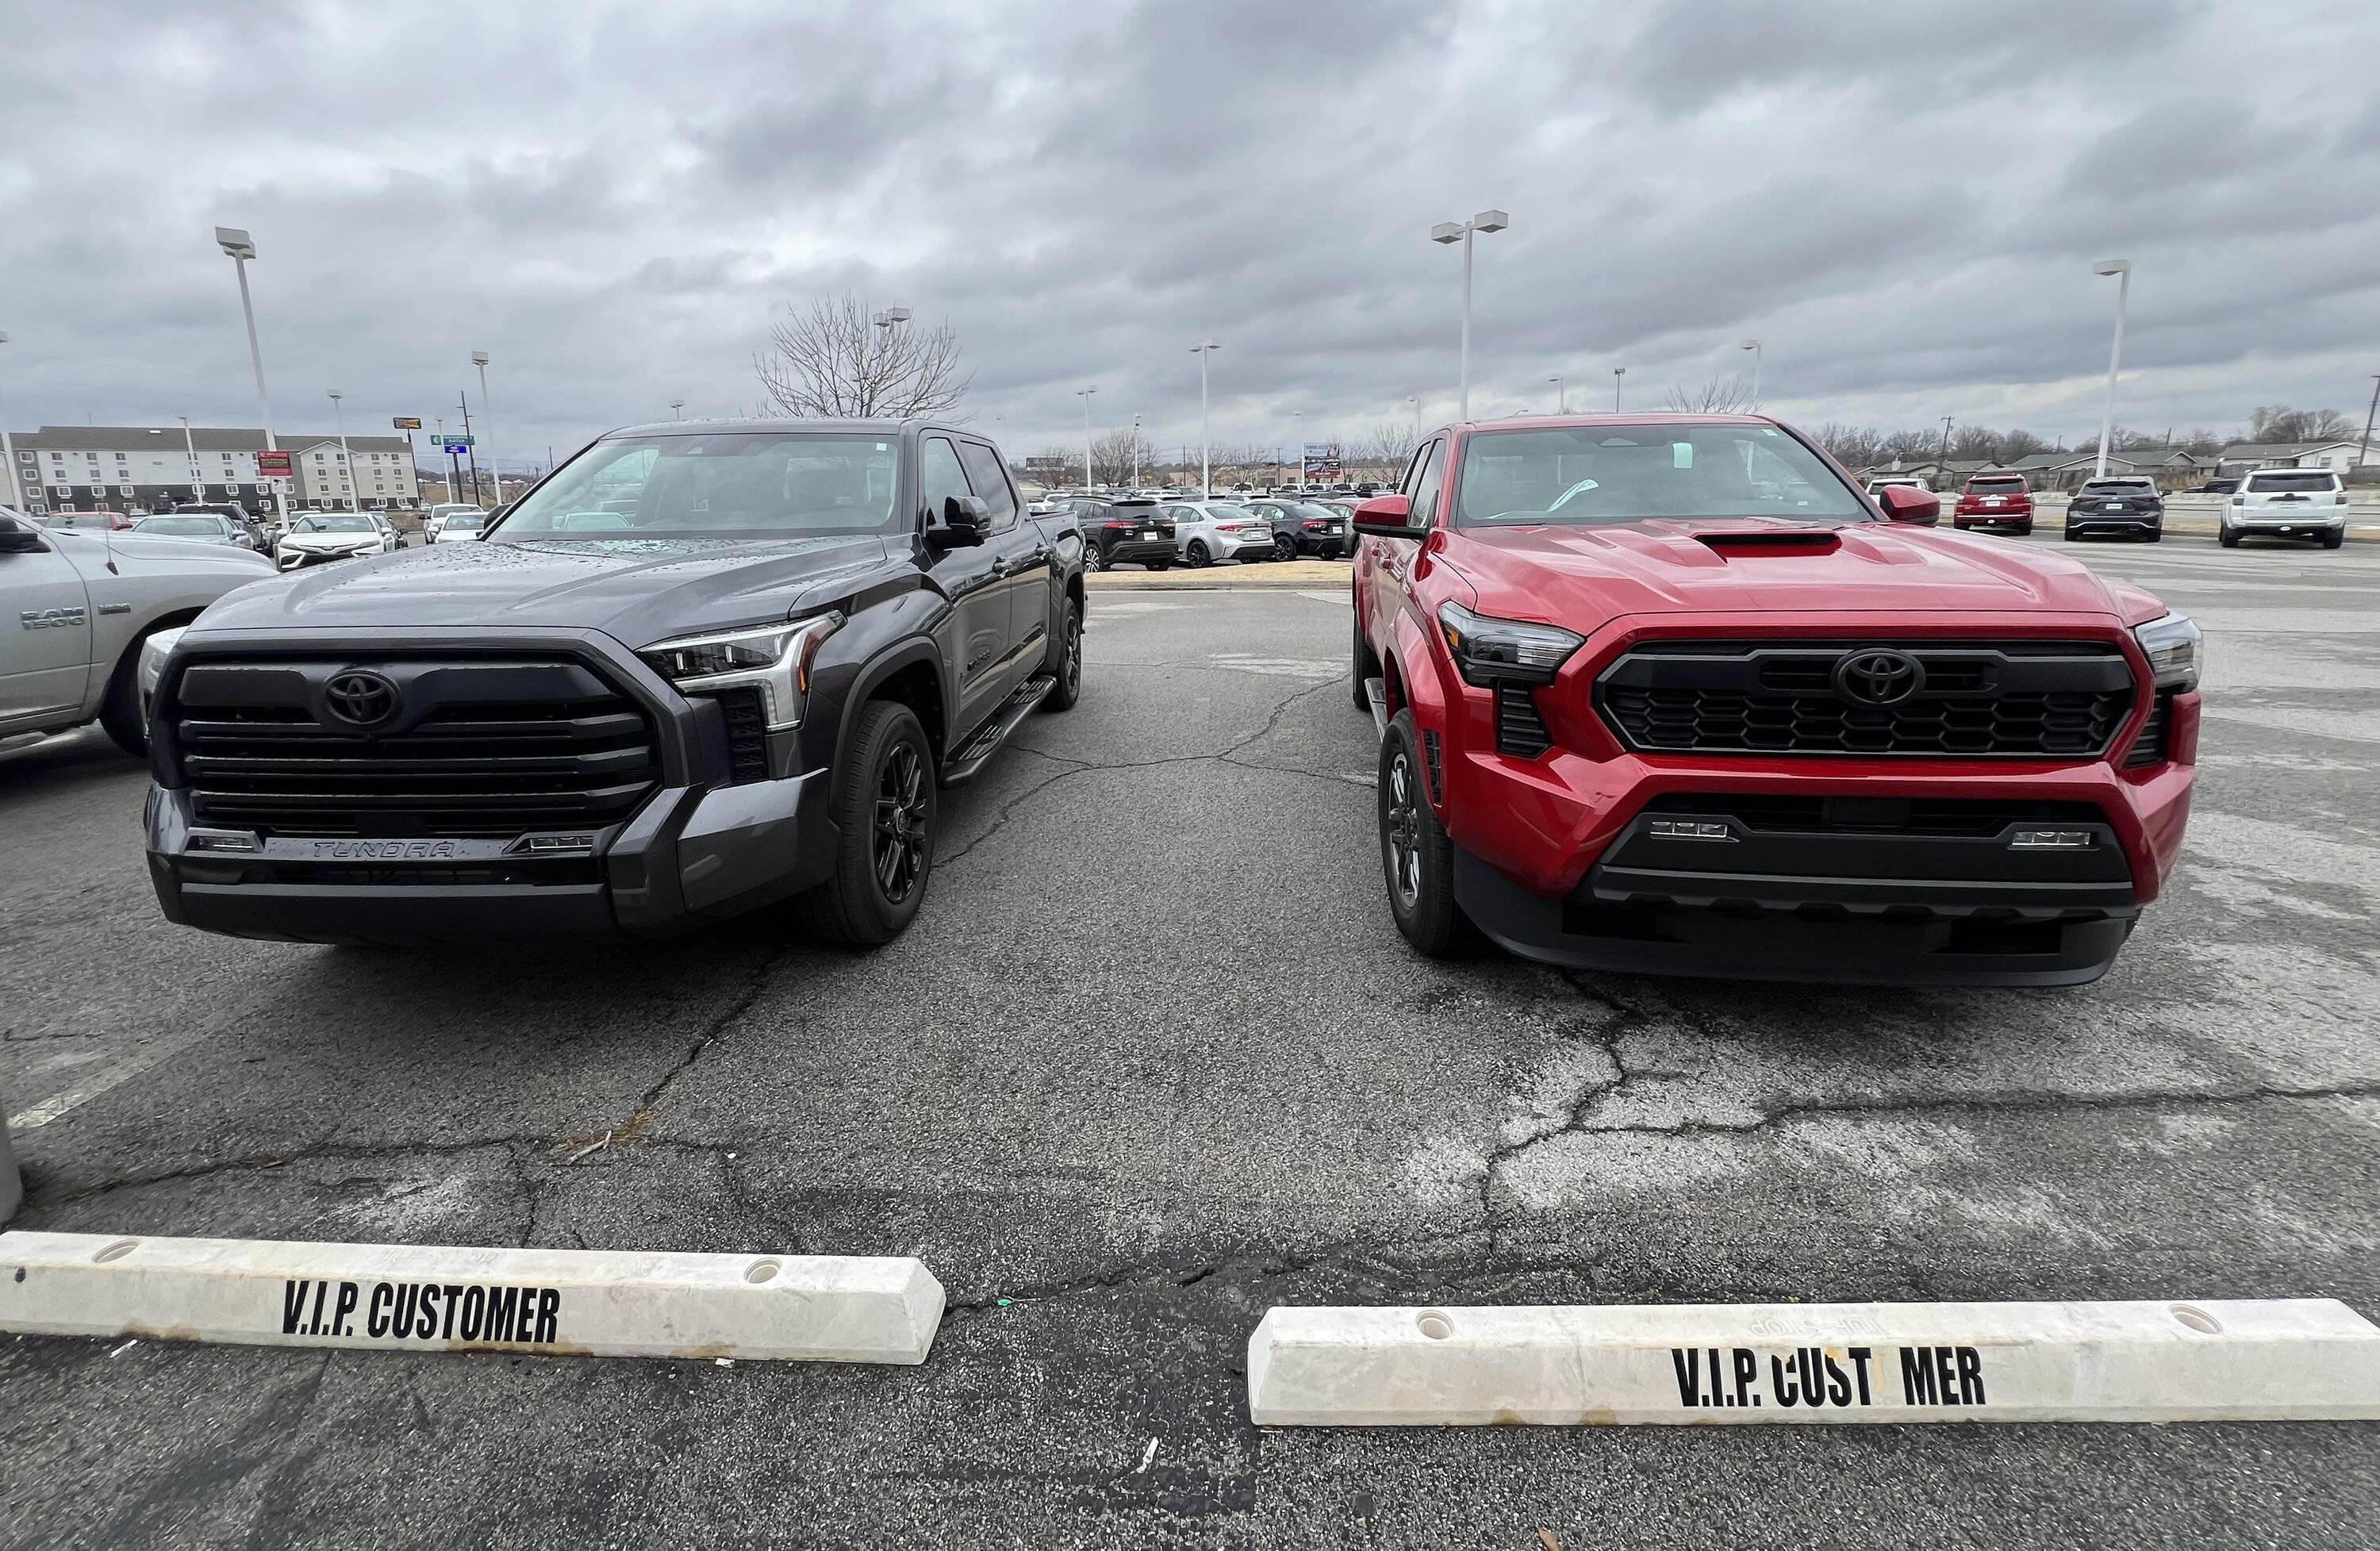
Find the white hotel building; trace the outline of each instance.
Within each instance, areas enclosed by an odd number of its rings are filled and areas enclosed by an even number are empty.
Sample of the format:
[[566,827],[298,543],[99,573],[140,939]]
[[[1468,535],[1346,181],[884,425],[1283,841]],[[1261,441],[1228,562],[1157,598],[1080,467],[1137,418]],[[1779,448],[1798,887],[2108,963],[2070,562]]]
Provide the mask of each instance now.
[[[12,433],[17,487],[25,506],[34,514],[66,510],[162,510],[182,503],[236,503],[261,515],[273,508],[272,482],[257,473],[256,455],[266,444],[261,430],[191,428],[187,440],[180,425],[162,428],[43,426],[39,431]],[[419,490],[407,442],[403,436],[348,436],[345,458],[336,435],[278,435],[279,448],[291,454],[295,472],[286,492],[293,509],[418,507]],[[8,496],[7,482],[0,479],[0,502]]]

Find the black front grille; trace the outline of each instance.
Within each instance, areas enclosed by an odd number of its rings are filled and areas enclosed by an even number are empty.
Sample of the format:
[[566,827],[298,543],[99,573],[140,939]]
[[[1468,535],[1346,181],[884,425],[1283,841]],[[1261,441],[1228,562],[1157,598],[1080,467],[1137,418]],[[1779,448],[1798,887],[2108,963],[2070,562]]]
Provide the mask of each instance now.
[[2124,761],[2126,768],[2152,766],[2165,762],[2168,757],[2168,729],[2172,699],[2171,692],[2155,695],[2145,721],[2128,750]]
[[1533,697],[1533,692],[1525,686],[1499,684],[1495,689],[1496,737],[1499,753],[1524,758],[1535,758],[1546,752],[1553,743]]
[[[638,706],[585,666],[571,660],[424,658],[397,660],[200,660],[184,670],[162,712],[172,720],[175,761],[191,790],[197,823],[285,836],[478,836],[607,826],[626,818],[656,788],[662,772],[654,731]],[[332,676],[360,666],[400,685],[402,708],[383,730],[359,731],[340,724],[323,704],[322,685]]]
[[[1889,643],[1721,641],[1651,642],[1630,649],[1604,671],[1595,690],[1600,714],[1627,747],[1643,752],[2075,758],[2103,755],[2133,707],[2133,672],[2116,646],[2091,642]],[[1923,685],[1900,703],[1879,706],[1851,697],[1836,685],[1837,668],[1848,657],[1885,647],[1915,660],[1923,673]]]

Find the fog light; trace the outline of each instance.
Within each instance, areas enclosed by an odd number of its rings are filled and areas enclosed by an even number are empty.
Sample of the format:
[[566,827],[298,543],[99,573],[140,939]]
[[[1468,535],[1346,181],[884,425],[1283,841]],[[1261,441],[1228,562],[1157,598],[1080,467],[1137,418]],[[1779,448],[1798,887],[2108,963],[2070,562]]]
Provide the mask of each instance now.
[[2094,832],[2087,830],[2020,830],[2015,831],[2010,842],[2012,849],[2045,849],[2075,850],[2092,848],[2095,843]]
[[1681,840],[1730,842],[1735,838],[1725,822],[1655,818],[1649,822],[1649,832],[1652,837]]
[[219,832],[195,832],[189,837],[188,850],[194,852],[232,853],[256,853],[261,849],[258,838],[250,833]]

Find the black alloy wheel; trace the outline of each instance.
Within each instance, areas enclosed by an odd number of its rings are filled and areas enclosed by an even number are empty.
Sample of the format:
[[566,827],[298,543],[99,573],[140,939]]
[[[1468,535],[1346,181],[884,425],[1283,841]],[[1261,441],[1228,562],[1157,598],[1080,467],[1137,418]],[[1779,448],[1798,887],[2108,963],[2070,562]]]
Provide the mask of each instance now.
[[1400,744],[1390,752],[1382,792],[1383,811],[1381,820],[1385,871],[1401,911],[1410,913],[1418,907],[1421,886],[1421,865],[1418,784],[1408,751]]
[[1298,558],[1297,543],[1293,538],[1286,535],[1277,535],[1275,541],[1275,557],[1281,562],[1291,562]]
[[1194,539],[1187,547],[1186,563],[1193,568],[1204,568],[1209,564],[1211,558],[1208,551],[1203,540]]
[[884,902],[896,907],[905,904],[921,878],[929,854],[930,806],[925,763],[915,745],[905,741],[892,744],[880,768],[875,804],[875,829],[872,853],[875,878]]

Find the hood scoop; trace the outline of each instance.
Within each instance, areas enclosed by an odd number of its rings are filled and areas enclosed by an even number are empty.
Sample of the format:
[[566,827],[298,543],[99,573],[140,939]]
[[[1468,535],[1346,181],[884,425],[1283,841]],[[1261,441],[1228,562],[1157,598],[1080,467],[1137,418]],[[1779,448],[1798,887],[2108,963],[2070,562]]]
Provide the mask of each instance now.
[[1838,534],[1831,530],[1760,529],[1695,533],[1695,539],[1723,558],[1733,556],[1810,556],[1832,553],[1841,546]]

